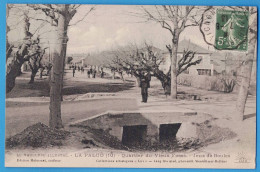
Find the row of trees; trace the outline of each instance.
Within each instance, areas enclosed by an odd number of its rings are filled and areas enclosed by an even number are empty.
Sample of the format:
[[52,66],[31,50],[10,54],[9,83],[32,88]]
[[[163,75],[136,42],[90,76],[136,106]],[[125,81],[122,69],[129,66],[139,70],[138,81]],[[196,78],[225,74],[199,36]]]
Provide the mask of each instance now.
[[[44,69],[50,70],[51,66],[51,64],[45,61],[42,61],[44,55],[47,48],[42,46],[40,42],[40,38],[32,33],[31,24],[30,20],[29,13],[28,11],[23,11],[18,15],[21,15],[23,25],[22,26],[23,34],[24,36],[22,41],[17,43],[9,43],[8,39],[7,38],[6,45],[6,69],[7,67],[6,76],[7,83],[6,86],[6,93],[10,92],[13,88],[15,84],[15,78],[20,74],[21,70],[21,66],[26,62],[28,62],[29,66],[30,67],[32,72],[31,75],[31,79],[29,83],[33,83],[34,81],[35,76],[40,68],[41,74]],[[7,6],[7,17],[9,16],[9,12],[12,8],[14,12],[16,12],[20,10],[20,8],[10,4],[8,5]],[[11,30],[9,26],[7,24],[7,35],[10,30]]]
[[[170,96],[171,92],[171,66],[165,74],[161,68],[160,70],[160,65],[166,60],[163,53],[158,49],[152,46],[145,43],[143,47],[139,48],[136,46],[130,45],[123,49],[119,49],[111,52],[110,56],[104,57],[109,60],[105,62],[107,67],[114,71],[121,73],[124,71],[133,75],[137,78],[139,78],[141,73],[144,71],[150,72],[152,76],[156,77],[161,83],[165,93],[165,95]],[[195,52],[187,50],[184,50],[181,58],[177,60],[176,77],[181,73],[187,70],[190,66],[195,65],[200,63],[202,59],[194,59],[195,55]]]
[[[27,15],[24,20],[25,26],[24,28],[25,36],[22,42],[19,43],[18,50],[15,50],[16,47],[12,45],[7,41],[9,45],[8,45],[6,54],[8,59],[11,55],[10,51],[14,52],[13,60],[7,64],[6,81],[6,93],[10,92],[13,88],[15,84],[15,79],[18,75],[18,71],[20,70],[22,65],[25,61],[29,61],[30,67],[32,67],[34,74],[36,70],[36,66],[39,66],[40,58],[43,56],[45,48],[41,48],[39,44],[40,43],[39,39],[33,39],[33,34],[29,31],[30,27],[30,22],[28,15],[29,11],[32,11],[32,13],[40,12],[40,17],[34,19],[48,23],[55,28],[56,34],[55,43],[53,44],[52,61],[52,67],[50,75],[50,107],[49,126],[55,128],[62,128],[61,111],[61,92],[63,84],[63,77],[65,61],[67,47],[68,37],[68,30],[70,22],[76,13],[78,9],[81,5],[76,5],[62,4],[58,5],[46,4],[28,4],[23,6],[25,9],[24,15]],[[83,20],[90,12],[94,10],[94,7],[90,7],[86,14],[80,20],[75,22],[75,24]],[[9,16],[9,12],[13,6],[7,6],[7,17]]]
[[[195,52],[185,51],[182,58],[178,61],[177,57],[177,53],[180,34],[188,27],[195,26],[200,26],[205,16],[205,12],[215,8],[211,7],[178,6],[153,6],[141,7],[141,13],[134,13],[138,17],[144,18],[148,21],[153,21],[161,25],[163,29],[168,30],[172,38],[171,44],[166,46],[169,52],[171,60],[171,66],[169,71],[165,75],[159,68],[161,58],[147,46],[146,49],[146,54],[138,49],[130,53],[125,54],[121,52],[117,52],[116,59],[112,62],[127,71],[131,70],[134,74],[141,67],[151,71],[162,83],[162,85],[171,99],[177,99],[177,75],[192,65],[199,63],[199,61],[193,61]],[[80,5],[58,4],[60,5],[44,4],[29,4],[25,7],[35,12],[41,12],[41,17],[35,19],[48,23],[55,28],[55,35],[52,52],[52,69],[50,75],[50,109],[49,126],[55,128],[62,128],[61,111],[61,106],[64,68],[67,48],[69,26]],[[29,61],[32,67],[40,61],[45,49],[41,47],[39,39],[33,39],[33,35],[30,31],[30,20],[24,18],[25,24],[24,28],[25,34],[24,40],[16,47],[7,41],[7,60],[10,56],[10,52],[14,52],[14,59],[7,65],[6,80],[6,92],[10,92],[14,86],[16,76],[21,66],[25,61]],[[251,73],[256,41],[256,21],[250,25],[249,32],[249,49],[245,59],[242,71],[242,82],[237,105],[238,116],[243,118],[244,109],[247,96]],[[233,10],[245,10],[250,11],[250,15],[256,14],[255,9],[244,8],[232,9]],[[83,18],[73,24],[83,20],[95,8],[90,6]],[[9,8],[6,15],[9,16]],[[257,20],[255,16],[255,21]]]

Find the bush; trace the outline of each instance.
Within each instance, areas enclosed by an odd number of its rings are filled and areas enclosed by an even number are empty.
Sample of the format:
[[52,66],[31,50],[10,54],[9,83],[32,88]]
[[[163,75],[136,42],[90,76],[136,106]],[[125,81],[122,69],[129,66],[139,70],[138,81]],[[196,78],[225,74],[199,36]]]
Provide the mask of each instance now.
[[[226,93],[232,92],[235,87],[236,89],[236,85],[235,78],[231,78],[229,77],[228,79],[222,76],[217,76],[199,75],[194,75],[184,74],[180,74],[177,79],[179,80],[177,81],[179,85],[189,86],[193,87],[208,90],[215,91],[228,92]],[[234,80],[234,82],[229,82],[232,80]],[[225,81],[227,82],[224,82]]]

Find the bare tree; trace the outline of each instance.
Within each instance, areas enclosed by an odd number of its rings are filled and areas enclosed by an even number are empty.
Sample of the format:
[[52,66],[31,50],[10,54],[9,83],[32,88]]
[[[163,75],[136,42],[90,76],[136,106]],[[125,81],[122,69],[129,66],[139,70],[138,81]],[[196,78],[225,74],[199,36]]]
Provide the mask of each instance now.
[[45,55],[45,49],[47,48],[41,48],[38,44],[36,48],[39,50],[39,53],[29,59],[28,63],[30,67],[31,71],[31,78],[29,82],[30,84],[33,83],[34,83],[34,79],[37,73],[40,68],[44,68],[42,66],[42,60],[44,53]]
[[[43,12],[43,14],[47,16],[49,20],[46,20],[52,25],[57,27],[57,38],[52,52],[53,56],[53,64],[50,77],[50,107],[49,126],[53,128],[58,128],[58,129],[63,127],[62,123],[61,114],[61,103],[62,97],[63,77],[64,69],[66,53],[67,48],[68,36],[68,29],[70,22],[76,13],[80,5],[58,4],[60,5],[44,4],[38,5],[27,4],[34,10]],[[91,12],[95,8],[91,7],[87,13]]]
[[[17,37],[17,40],[10,43],[8,39],[8,34],[7,36],[6,63],[7,68],[6,75],[6,90],[7,92],[11,91],[15,84],[15,78],[21,74],[21,66],[27,61],[29,62],[38,58],[41,53],[40,40],[38,36],[34,39],[36,31],[42,27],[42,23],[35,31],[31,26],[31,22],[32,17],[30,16],[30,12],[28,8],[24,5],[12,4],[7,4],[7,19],[9,19],[7,22],[7,35],[10,30],[11,31],[16,30],[22,33],[23,37],[21,42]],[[32,75],[36,71],[32,68]]]
[[[181,58],[178,60],[177,65],[176,77],[180,74],[185,71],[191,66],[196,65],[200,63],[202,59],[194,59],[195,55],[195,52],[187,50],[184,50]],[[163,71],[159,70],[159,65],[156,65],[154,69],[154,76],[161,81],[163,89],[164,88],[165,95],[170,95],[171,91],[171,67],[170,67],[168,72],[165,74],[164,75]]]
[[38,48],[31,48],[39,44],[39,39],[33,39],[30,30],[30,24],[28,14],[29,13],[25,12],[23,14],[23,26],[24,38],[21,44],[20,42],[17,47],[13,45],[9,47],[10,51],[13,52],[13,57],[12,59],[8,59],[11,54],[7,53],[8,58],[7,56],[6,67],[6,91],[7,93],[11,91],[14,87],[15,85],[15,81],[16,77],[20,74],[21,68],[21,67],[25,61],[29,61],[30,58],[40,53]]
[[[13,45],[10,44],[8,38],[8,33],[10,32],[10,28],[8,24],[6,24],[6,62],[7,60],[10,55],[12,51]],[[6,19],[8,19],[10,12],[10,11],[13,6],[11,4],[7,4],[6,7]]]
[[[241,73],[240,74],[242,79],[241,82],[236,105],[237,117],[236,115],[237,120],[242,121],[244,118],[245,105],[247,100],[250,83],[252,70],[254,57],[255,55],[257,43],[257,23],[256,8],[252,7],[251,11],[250,9],[250,14],[252,15],[254,14],[255,15],[253,21],[249,27],[248,46],[248,51],[245,56],[245,60],[242,63],[241,69]],[[247,10],[249,11],[249,9],[247,6]]]
[[[254,7],[220,7],[223,9],[233,10],[240,11],[248,11],[249,13],[249,20],[248,37],[244,40],[249,42],[248,43],[248,51],[245,55],[244,59],[241,64],[240,76],[241,80],[240,87],[236,104],[236,116],[233,117],[237,120],[241,122],[244,118],[244,114],[246,101],[248,96],[248,92],[250,84],[252,70],[253,62],[256,50],[257,34],[257,9]],[[209,19],[210,21],[213,17],[208,17],[206,16],[212,16],[214,13],[216,7],[208,7],[204,14],[203,13],[202,18],[200,26],[204,24],[208,25],[211,23],[207,20]],[[204,39],[206,43],[213,46],[214,48],[214,44],[210,43],[206,38],[206,35],[202,29],[200,29]],[[211,13],[211,15],[208,15],[208,13]]]
[[[116,71],[120,71],[124,70],[125,72],[133,74],[135,77],[139,78],[141,73],[144,71],[148,71],[150,72],[152,76],[156,77],[161,83],[165,93],[166,96],[170,95],[171,91],[171,70],[170,68],[168,72],[164,73],[160,68],[161,63],[165,60],[163,56],[162,52],[154,50],[152,46],[145,44],[145,48],[138,48],[136,47],[131,49],[127,51],[114,51],[114,57],[111,61],[113,63],[109,63],[108,67],[113,70]],[[184,50],[183,55],[178,61],[177,66],[176,76],[177,76],[188,69],[189,67],[200,63],[201,59],[197,60],[194,59],[195,55],[195,52]]]
[[48,61],[45,61],[41,60],[40,63],[39,69],[40,71],[40,75],[39,73],[40,76],[38,77],[42,78],[43,74],[43,71],[46,70],[46,74],[48,77],[52,67],[52,63]]
[[169,6],[164,5],[162,6],[154,6],[154,8],[153,9],[149,9],[145,7],[142,7],[144,13],[140,14],[139,16],[140,16],[147,19],[147,22],[151,20],[158,23],[165,29],[169,31],[172,37],[172,40],[171,45],[167,45],[168,50],[169,50],[171,61],[171,69],[170,73],[171,79],[171,99],[176,99],[177,97],[177,53],[180,34],[188,27],[191,26],[198,26],[200,18],[200,14],[199,13],[204,10],[202,8],[198,8],[194,6]]
[[73,57],[70,56],[66,58],[66,64],[70,64],[72,62],[73,58]]
[[10,60],[10,63],[7,63],[6,76],[6,93],[10,92],[14,87],[15,85],[15,80],[17,76],[18,76],[22,65],[25,61],[29,61],[30,58],[40,53],[37,49],[35,50],[30,50],[30,46],[37,43],[31,42],[30,40],[26,40],[16,49],[18,50],[14,51],[14,55],[13,59]]

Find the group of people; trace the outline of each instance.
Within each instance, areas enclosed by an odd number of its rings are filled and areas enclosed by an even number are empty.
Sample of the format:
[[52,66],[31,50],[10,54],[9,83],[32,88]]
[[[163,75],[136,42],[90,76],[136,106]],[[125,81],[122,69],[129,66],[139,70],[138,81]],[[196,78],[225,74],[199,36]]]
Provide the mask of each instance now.
[[89,79],[92,75],[92,78],[96,78],[96,74],[97,72],[95,68],[93,69],[92,70],[92,66],[87,72],[88,76]]
[[[88,78],[96,78],[97,72],[96,68],[93,68],[92,65],[88,71],[87,69],[87,74]],[[72,67],[73,78],[75,75],[76,70],[78,70],[79,73],[81,70],[81,74],[85,74],[84,73],[85,70],[83,66],[70,66],[70,70]],[[102,66],[99,72],[100,72],[100,77],[103,78],[104,76],[104,72]]]
[[[138,75],[137,79],[139,80],[139,87],[141,88],[142,102],[146,103],[148,99],[148,88],[150,88],[151,75],[149,71],[139,71],[137,77]],[[88,71],[87,69],[87,74],[88,78],[96,78],[97,72],[96,68],[93,68],[92,65]],[[73,76],[74,78],[76,70],[78,70],[78,72],[84,73],[84,67],[82,66],[72,66]],[[101,66],[99,73],[100,71],[100,77],[103,78],[104,76],[104,71],[102,67]]]
[[81,73],[84,73],[84,67],[83,66],[79,67],[81,66],[70,66],[69,68],[71,69],[72,67],[73,75],[74,78],[76,70],[78,70],[79,73],[81,70]]

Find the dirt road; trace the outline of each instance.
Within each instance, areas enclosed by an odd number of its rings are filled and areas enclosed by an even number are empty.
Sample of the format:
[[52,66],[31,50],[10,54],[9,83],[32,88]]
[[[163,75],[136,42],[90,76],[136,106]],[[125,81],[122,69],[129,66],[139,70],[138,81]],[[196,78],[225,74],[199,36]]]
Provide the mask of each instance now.
[[[62,102],[62,116],[63,124],[67,124],[71,122],[93,116],[108,110],[137,110],[137,104],[135,100],[131,99],[99,99],[95,100],[91,100],[72,102]],[[27,127],[38,122],[41,122],[48,125],[49,111],[49,103],[36,104],[32,103],[33,104],[22,106],[20,105],[16,107],[6,107],[6,137],[9,137],[20,132]]]

